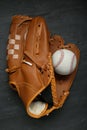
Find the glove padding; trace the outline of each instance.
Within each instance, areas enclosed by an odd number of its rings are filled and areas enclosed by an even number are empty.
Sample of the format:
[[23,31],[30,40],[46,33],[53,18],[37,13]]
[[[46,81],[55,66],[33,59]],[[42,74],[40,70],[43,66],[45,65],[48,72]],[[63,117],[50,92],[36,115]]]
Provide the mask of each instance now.
[[[9,82],[12,88],[17,91],[24,104],[26,108],[27,113],[32,117],[37,118],[39,118],[45,115],[47,115],[55,109],[57,109],[61,107],[65,101],[69,93],[69,90],[76,74],[77,69],[79,60],[79,50],[74,44],[70,44],[64,45],[64,40],[59,36],[58,35],[50,36],[50,34],[45,21],[42,17],[37,17],[33,18],[26,16],[14,16],[11,23],[9,39],[8,38],[7,53],[7,57],[8,69],[5,70],[9,73]],[[67,76],[63,76],[57,75],[54,71],[52,63],[52,54],[57,50],[62,48],[66,48],[73,51],[76,55],[77,59],[77,66],[75,70],[71,75]]]

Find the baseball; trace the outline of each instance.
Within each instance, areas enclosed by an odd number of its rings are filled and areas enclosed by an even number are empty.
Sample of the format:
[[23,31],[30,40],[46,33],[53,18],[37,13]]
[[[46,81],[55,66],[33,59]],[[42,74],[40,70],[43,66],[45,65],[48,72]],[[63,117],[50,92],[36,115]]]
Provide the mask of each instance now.
[[75,54],[73,54],[75,53],[71,51],[66,49],[59,49],[61,50],[56,50],[58,51],[54,52],[52,56],[53,66],[56,73],[62,75],[68,75],[72,73],[75,69],[77,64],[77,59]]

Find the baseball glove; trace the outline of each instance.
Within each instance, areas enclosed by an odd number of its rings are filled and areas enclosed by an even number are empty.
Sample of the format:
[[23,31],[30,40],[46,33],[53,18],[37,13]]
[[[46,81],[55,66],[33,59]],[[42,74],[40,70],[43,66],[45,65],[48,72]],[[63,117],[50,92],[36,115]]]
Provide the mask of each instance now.
[[[47,115],[55,109],[57,109],[61,107],[65,101],[69,93],[69,90],[76,74],[77,69],[79,60],[79,50],[74,44],[70,44],[64,45],[64,40],[59,36],[58,35],[50,36],[50,33],[48,29],[45,21],[44,18],[40,17],[40,16],[32,18],[27,16],[23,16],[19,15],[21,16],[15,16],[12,18],[12,22],[10,28],[10,32],[7,44],[7,60],[8,68],[5,70],[8,72],[9,76],[9,83],[13,89],[17,91],[25,106],[28,114],[29,115],[34,118],[39,118],[43,116]],[[61,76],[56,74],[53,67],[52,60],[52,54],[57,50],[62,48],[66,48],[73,51],[76,55],[77,59],[77,66],[75,70],[71,75],[65,76]]]

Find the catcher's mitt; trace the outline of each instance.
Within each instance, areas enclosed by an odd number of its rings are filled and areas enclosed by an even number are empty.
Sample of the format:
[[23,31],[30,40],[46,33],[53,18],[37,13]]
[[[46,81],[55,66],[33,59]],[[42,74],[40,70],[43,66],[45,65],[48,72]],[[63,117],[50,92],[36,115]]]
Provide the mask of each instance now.
[[[8,38],[7,53],[7,59],[8,67],[6,70],[9,74],[9,82],[12,88],[18,92],[18,93],[25,105],[27,113],[31,116],[35,118],[39,118],[45,115],[47,115],[52,111],[61,107],[69,93],[69,89],[75,76],[77,68],[77,66],[75,70],[72,74],[68,76],[64,76],[56,75],[53,68],[51,55],[52,55],[55,50],[62,48],[66,48],[73,51],[76,54],[78,62],[79,60],[79,51],[77,47],[73,44],[64,45],[64,41],[61,37],[56,35],[52,36],[50,36],[45,20],[41,17],[37,17],[33,18],[26,16],[14,16],[11,23],[9,39]],[[77,65],[78,67],[78,63],[77,61]]]

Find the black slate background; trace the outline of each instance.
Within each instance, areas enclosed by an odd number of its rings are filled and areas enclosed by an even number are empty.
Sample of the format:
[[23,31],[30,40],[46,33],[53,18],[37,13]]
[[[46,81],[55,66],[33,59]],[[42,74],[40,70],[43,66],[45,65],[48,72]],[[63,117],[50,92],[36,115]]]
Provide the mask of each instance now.
[[[67,1],[61,0],[10,0],[0,0],[0,130],[53,130],[87,130],[87,12],[87,8],[86,4],[87,2],[84,0],[65,0]],[[11,20],[11,17],[16,14],[20,14],[24,15],[35,16],[39,15],[44,17],[45,18],[49,28],[52,33],[56,33],[62,36],[66,42],[65,43],[69,42],[73,42],[74,43],[80,48],[81,54],[80,62],[77,74],[74,82],[71,89],[70,94],[67,100],[64,105],[60,110],[56,110],[49,115],[49,116],[41,118],[42,119],[34,119],[30,117],[26,114],[24,106],[22,102],[18,96],[16,92],[15,92],[9,87],[8,80],[8,76],[6,72],[5,73],[6,63],[6,44],[9,32],[9,28]]]

